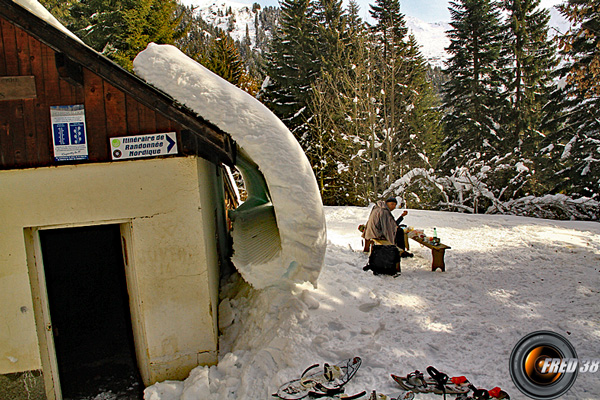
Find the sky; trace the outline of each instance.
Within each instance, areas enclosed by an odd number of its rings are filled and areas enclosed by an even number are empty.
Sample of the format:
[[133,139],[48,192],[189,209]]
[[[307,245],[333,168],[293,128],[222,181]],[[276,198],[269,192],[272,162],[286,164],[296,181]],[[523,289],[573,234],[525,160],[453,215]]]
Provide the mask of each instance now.
[[[426,22],[432,23],[437,22],[449,22],[451,18],[448,10],[449,0],[400,0],[401,7],[401,11],[406,15],[418,18]],[[235,2],[249,4],[256,2],[264,6],[278,6],[280,0],[234,0]],[[369,4],[374,3],[374,0],[356,0],[361,9],[361,16],[368,21],[369,13],[368,15]],[[548,8],[563,2],[562,0],[541,0],[541,6]],[[186,4],[203,3],[211,0],[183,0]],[[344,4],[348,4],[348,0],[344,0]]]

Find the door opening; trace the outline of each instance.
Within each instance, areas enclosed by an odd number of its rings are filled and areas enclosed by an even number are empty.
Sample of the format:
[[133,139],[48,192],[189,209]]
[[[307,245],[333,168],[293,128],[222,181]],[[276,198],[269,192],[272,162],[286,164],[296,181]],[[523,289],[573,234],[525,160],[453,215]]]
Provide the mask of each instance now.
[[137,366],[125,272],[119,225],[99,225],[85,227],[43,230],[39,231],[44,269],[61,392],[64,400],[76,400],[90,398],[105,393],[112,399],[141,399],[143,395],[143,386]]

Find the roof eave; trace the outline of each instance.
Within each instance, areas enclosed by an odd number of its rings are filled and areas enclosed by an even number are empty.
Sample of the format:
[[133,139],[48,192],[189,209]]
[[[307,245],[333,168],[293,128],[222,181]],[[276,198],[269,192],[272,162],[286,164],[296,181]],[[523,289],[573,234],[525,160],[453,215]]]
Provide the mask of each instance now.
[[47,22],[39,18],[12,0],[0,0],[0,15],[57,52],[63,54],[73,61],[109,82],[113,86],[127,94],[145,106],[180,124],[182,128],[182,144],[185,149],[215,163],[221,162],[230,166],[235,165],[236,155],[236,147],[230,136],[186,107],[178,103],[170,96],[154,87],[88,46],[76,40]]

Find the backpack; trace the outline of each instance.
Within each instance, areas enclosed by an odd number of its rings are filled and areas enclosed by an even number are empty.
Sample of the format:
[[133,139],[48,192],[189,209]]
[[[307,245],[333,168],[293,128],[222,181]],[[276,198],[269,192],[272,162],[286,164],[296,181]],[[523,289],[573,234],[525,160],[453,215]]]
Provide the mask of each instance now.
[[382,274],[391,275],[399,274],[400,271],[396,271],[396,264],[400,262],[400,255],[398,247],[394,245],[372,245],[371,251],[367,265],[362,269],[366,271],[371,270],[376,275]]

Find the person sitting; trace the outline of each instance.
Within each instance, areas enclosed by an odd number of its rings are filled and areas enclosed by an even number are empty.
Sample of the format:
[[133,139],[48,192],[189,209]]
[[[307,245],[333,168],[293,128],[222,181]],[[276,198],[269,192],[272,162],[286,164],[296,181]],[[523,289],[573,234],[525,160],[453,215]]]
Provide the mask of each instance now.
[[362,270],[372,269],[375,274],[384,273],[389,274],[393,271],[395,276],[399,276],[400,272],[400,261],[398,248],[395,244],[398,227],[394,218],[391,212],[396,206],[397,202],[395,198],[391,198],[385,201],[379,200],[372,209],[367,222],[364,228],[362,235],[366,242],[371,241],[376,244],[382,246],[381,251],[375,252],[375,247],[369,256],[369,263]]
[[398,203],[395,197],[390,197],[385,202],[381,200],[377,202],[371,211],[367,222],[362,231],[362,236],[365,240],[364,252],[369,252],[372,243],[383,245],[395,245],[401,249],[400,257],[412,257],[413,255],[406,250],[408,247],[406,235],[403,229],[399,227],[404,218],[409,213],[405,210],[398,219],[394,219],[392,212],[396,207]]
[[372,209],[362,235],[365,240],[370,240],[380,245],[394,245],[396,240],[397,224],[391,212],[397,206],[397,200],[392,197],[385,201],[381,200],[377,201]]

